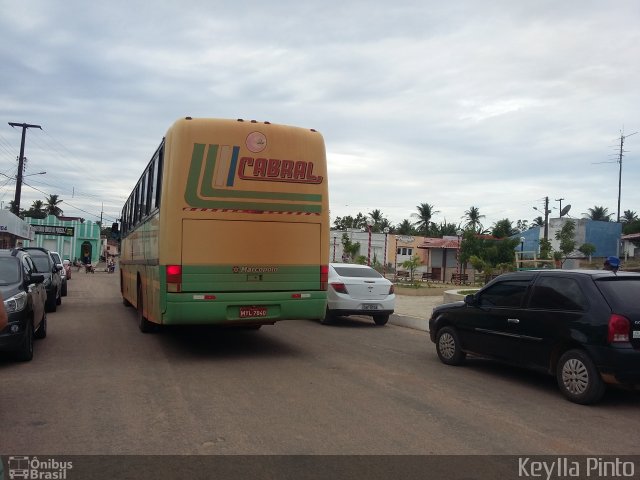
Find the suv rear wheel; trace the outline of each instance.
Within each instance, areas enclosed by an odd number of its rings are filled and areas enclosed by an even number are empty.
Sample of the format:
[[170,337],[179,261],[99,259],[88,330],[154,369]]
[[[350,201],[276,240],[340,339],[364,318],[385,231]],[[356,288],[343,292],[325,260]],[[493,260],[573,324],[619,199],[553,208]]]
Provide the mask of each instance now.
[[585,352],[577,349],[573,349],[566,352],[562,355],[556,368],[556,377],[559,388],[563,395],[570,401],[581,404],[590,404],[595,403],[603,397],[606,387],[602,379],[593,362]]

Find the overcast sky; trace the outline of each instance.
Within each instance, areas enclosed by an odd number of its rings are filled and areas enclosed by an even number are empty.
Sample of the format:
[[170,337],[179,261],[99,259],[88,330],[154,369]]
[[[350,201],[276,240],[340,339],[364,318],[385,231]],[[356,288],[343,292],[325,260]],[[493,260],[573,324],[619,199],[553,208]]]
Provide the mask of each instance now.
[[[276,1],[113,1],[109,2],[0,0],[0,173],[0,199],[5,205],[13,199],[21,130],[10,127],[8,121],[42,125],[27,132],[27,175],[48,172],[24,178],[21,207],[55,193],[62,199],[64,214],[99,220],[103,204],[105,222],[113,221],[170,123],[183,116],[254,119],[317,129],[324,135],[328,153],[331,218],[379,209],[394,225],[411,216],[420,203],[430,203],[438,212],[432,220],[458,223],[471,205],[479,208],[487,228],[502,218],[533,220],[547,196],[552,208],[572,204],[570,215],[579,218],[594,205],[606,207],[616,220],[620,135],[640,131],[640,1],[497,1]],[[621,210],[640,211],[640,134],[626,138],[623,165]]]

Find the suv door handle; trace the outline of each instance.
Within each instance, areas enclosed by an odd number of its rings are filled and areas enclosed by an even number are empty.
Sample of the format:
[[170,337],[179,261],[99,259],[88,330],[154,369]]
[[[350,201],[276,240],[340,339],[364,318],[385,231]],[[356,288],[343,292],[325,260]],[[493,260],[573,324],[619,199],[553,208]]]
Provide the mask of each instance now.
[[520,320],[516,318],[508,318],[508,323],[517,324],[519,324]]

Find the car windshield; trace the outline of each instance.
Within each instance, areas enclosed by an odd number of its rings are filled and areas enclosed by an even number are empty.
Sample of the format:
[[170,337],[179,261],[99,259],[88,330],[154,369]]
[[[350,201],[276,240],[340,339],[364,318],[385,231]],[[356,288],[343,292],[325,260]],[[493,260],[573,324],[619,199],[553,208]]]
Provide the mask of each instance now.
[[35,264],[36,268],[39,273],[47,273],[51,271],[51,267],[50,265],[48,256],[44,254],[38,254],[29,252]]
[[640,298],[640,277],[631,278],[629,277],[613,277],[600,279],[596,282],[612,307],[618,310],[628,308],[637,304],[637,299]]
[[19,265],[15,258],[16,257],[5,257],[0,259],[0,285],[6,285],[18,282],[20,278],[19,273]]
[[383,276],[376,271],[376,270],[369,268],[343,267],[338,267],[333,267],[338,275],[345,277],[351,277],[374,278],[380,278]]

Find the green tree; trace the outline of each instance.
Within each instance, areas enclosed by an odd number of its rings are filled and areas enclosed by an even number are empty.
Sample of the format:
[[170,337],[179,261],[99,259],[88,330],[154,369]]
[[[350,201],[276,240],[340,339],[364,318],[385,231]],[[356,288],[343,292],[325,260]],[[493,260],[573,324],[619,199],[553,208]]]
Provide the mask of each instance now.
[[63,211],[58,205],[64,201],[60,199],[59,200],[58,195],[50,195],[46,200],[45,211],[48,215],[61,216],[63,213]]
[[459,226],[453,223],[449,223],[445,220],[439,224],[432,223],[431,233],[434,237],[455,236],[457,235],[457,231],[461,229]]
[[44,209],[44,203],[40,200],[35,200],[29,210],[25,212],[25,216],[33,218],[45,218],[47,214]]
[[[556,232],[555,236],[556,240],[560,240],[560,246],[559,251],[564,259],[562,262],[566,261],[566,257],[575,250],[576,246],[575,237],[575,223],[571,220],[567,220],[564,224],[560,230]],[[559,259],[555,255],[554,256],[555,259]]]
[[414,224],[416,228],[419,235],[429,236],[431,230],[432,224],[431,220],[433,216],[440,212],[435,210],[433,205],[426,203],[422,203],[416,207],[419,213],[413,213],[412,216],[418,218],[418,221]]
[[422,262],[422,261],[418,255],[414,255],[411,259],[407,260],[402,263],[402,267],[408,270],[410,275],[410,279],[412,283],[413,282],[416,269],[419,267]]
[[414,227],[412,223],[408,219],[404,219],[396,228],[396,233],[402,235],[416,235],[416,232]]
[[620,219],[622,224],[623,223],[630,223],[638,220],[637,212],[629,210],[625,210],[622,217]]
[[472,206],[464,213],[464,216],[460,218],[467,221],[463,225],[465,229],[470,229],[478,233],[483,233],[483,226],[480,219],[485,218],[485,215],[481,215],[478,207]]
[[578,250],[585,255],[589,257],[589,262],[591,262],[593,253],[595,253],[596,249],[595,245],[594,245],[590,243],[584,243],[584,244],[580,246]]
[[623,234],[627,235],[629,234],[636,233],[640,233],[640,220],[637,220],[623,224]]
[[542,238],[539,242],[540,248],[540,258],[543,259],[550,259],[552,250],[553,250],[551,242],[547,239]]
[[539,227],[544,227],[545,224],[542,216],[538,216],[532,220],[532,224],[531,224],[530,228]]
[[507,217],[494,223],[493,227],[491,232],[494,237],[499,238],[504,238],[512,236],[520,232],[516,229],[514,229],[511,221]]
[[385,228],[389,228],[390,233],[393,229],[388,219],[384,217],[382,213],[378,208],[369,213],[369,217],[373,222],[372,228],[372,232],[377,233],[382,233]]
[[528,221],[519,219],[517,222],[516,227],[518,231],[517,233],[520,233],[525,231],[529,229]]
[[[360,251],[360,242],[352,242],[347,234],[348,233],[343,233],[341,240],[343,247],[343,251],[348,261],[352,261]],[[365,258],[365,264],[366,262],[366,256]]]
[[608,208],[601,206],[596,206],[588,209],[588,213],[584,213],[585,218],[595,221],[602,221],[607,222],[611,221],[610,217],[614,214],[608,212]]

